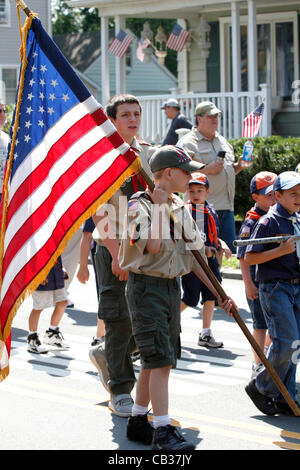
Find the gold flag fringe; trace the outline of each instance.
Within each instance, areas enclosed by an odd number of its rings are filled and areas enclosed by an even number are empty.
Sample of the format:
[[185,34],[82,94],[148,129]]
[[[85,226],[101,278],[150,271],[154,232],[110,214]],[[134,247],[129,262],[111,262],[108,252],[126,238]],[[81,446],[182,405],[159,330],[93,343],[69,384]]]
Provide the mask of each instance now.
[[[7,164],[7,169],[5,175],[3,189],[3,207],[1,227],[0,238],[0,294],[1,296],[2,280],[2,267],[4,248],[5,229],[9,194],[8,193],[8,182],[11,174],[14,151],[15,148],[16,136],[19,125],[19,118],[23,92],[24,88],[25,75],[27,66],[27,56],[26,45],[28,32],[31,26],[32,21],[36,14],[32,13],[30,17],[27,17],[23,29],[20,25],[20,21],[19,8],[18,8],[19,24],[21,40],[20,53],[22,64],[19,82],[19,87],[15,112],[15,117],[10,152]],[[4,342],[1,321],[0,323],[0,359],[2,356],[4,346],[2,342]],[[18,3],[17,7],[20,7]]]

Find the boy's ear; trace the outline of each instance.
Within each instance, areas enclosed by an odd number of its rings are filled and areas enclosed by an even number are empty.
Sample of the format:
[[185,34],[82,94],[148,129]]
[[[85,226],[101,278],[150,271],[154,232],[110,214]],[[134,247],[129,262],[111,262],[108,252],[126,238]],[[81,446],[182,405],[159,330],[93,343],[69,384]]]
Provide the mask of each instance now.
[[252,197],[255,202],[257,202],[257,193],[253,192],[255,193],[252,193]]

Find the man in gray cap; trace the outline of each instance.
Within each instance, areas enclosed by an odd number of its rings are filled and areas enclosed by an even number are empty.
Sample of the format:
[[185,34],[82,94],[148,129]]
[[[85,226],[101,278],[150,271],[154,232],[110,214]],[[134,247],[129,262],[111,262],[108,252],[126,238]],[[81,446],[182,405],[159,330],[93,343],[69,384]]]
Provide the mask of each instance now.
[[171,98],[163,104],[164,105],[160,108],[164,110],[166,115],[168,119],[171,119],[171,122],[167,130],[167,132],[162,145],[176,145],[179,137],[175,130],[184,128],[187,129],[192,129],[192,124],[188,121],[184,115],[180,113],[180,108],[179,104],[177,100],[173,98]]
[[[243,169],[241,162],[242,157],[241,155],[236,163],[233,148],[222,135],[217,132],[219,120],[219,116],[222,112],[214,103],[207,101],[203,101],[196,106],[195,113],[195,125],[192,130],[180,139],[177,145],[181,147],[190,154],[193,159],[206,165],[201,171],[209,177],[210,185],[210,194],[208,198],[208,202],[213,205],[218,215],[220,231],[219,235],[221,239],[225,241],[234,254],[236,249],[233,245],[233,241],[236,237],[234,215],[235,175]],[[223,151],[223,158],[218,157],[219,151]]]

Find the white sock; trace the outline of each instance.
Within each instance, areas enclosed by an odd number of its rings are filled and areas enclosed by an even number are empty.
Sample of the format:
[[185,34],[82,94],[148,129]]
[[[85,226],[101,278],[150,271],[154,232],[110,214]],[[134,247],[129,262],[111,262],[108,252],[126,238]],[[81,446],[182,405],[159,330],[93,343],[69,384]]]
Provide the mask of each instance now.
[[154,427],[155,429],[162,426],[166,426],[170,424],[170,418],[168,414],[166,415],[154,416],[154,421],[153,419]]
[[211,332],[210,328],[203,328],[201,334],[204,335],[210,333],[211,333]]
[[143,415],[145,415],[148,411],[148,407],[141,406],[134,403],[133,407],[132,408],[132,416]]
[[37,334],[37,331],[29,331],[28,334],[28,336],[33,334]]
[[56,330],[60,327],[56,326],[50,325],[49,327],[50,329],[55,331]]

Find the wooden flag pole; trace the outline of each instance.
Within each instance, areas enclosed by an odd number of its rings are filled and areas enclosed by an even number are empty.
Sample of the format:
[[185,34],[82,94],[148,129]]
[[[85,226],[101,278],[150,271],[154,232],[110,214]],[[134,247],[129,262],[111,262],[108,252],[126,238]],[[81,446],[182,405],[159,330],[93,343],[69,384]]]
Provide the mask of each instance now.
[[[252,347],[269,373],[273,381],[289,406],[293,412],[295,416],[300,416],[300,410],[291,396],[272,365],[265,356],[260,347],[240,316],[235,306],[232,306],[231,313]],[[228,297],[220,283],[211,270],[206,262],[201,255],[199,251],[195,250],[190,250],[198,262],[212,284],[223,301],[227,300]],[[155,186],[152,180],[148,176],[146,172],[142,169],[140,173],[148,185],[152,192]],[[182,237],[185,242],[190,242],[186,238],[182,226]]]

